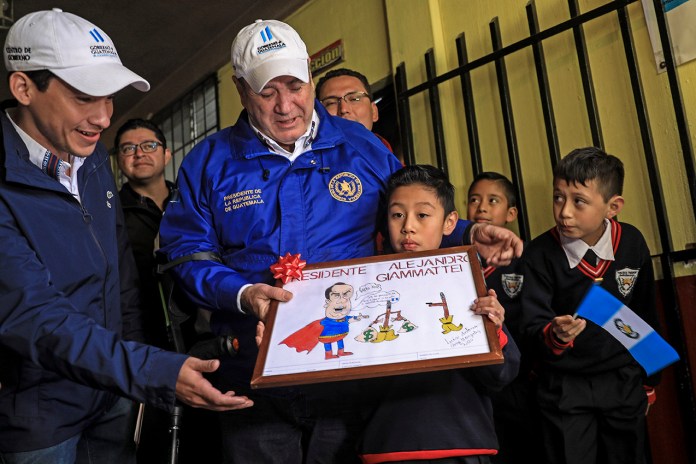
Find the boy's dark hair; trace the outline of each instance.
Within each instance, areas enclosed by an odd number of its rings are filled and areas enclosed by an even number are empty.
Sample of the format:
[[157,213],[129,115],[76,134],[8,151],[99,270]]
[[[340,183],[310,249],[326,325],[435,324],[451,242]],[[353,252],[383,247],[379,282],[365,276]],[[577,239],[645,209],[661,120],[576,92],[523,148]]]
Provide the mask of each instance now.
[[[47,88],[51,79],[57,77],[51,71],[47,70],[37,70],[33,71],[23,71],[35,85],[40,92],[44,92]],[[10,77],[15,71],[8,73],[7,79],[9,80]]]
[[167,148],[166,139],[161,129],[151,121],[143,119],[138,118],[134,119],[131,119],[125,122],[118,130],[115,137],[114,148],[118,150],[122,135],[127,131],[142,128],[151,130],[155,135],[158,141],[162,143],[163,149]]
[[335,70],[330,71],[320,78],[316,86],[316,93],[317,97],[319,97],[321,89],[326,82],[330,79],[336,77],[345,76],[349,76],[354,77],[360,80],[369,96],[371,101],[373,97],[371,90],[370,85],[366,77],[362,74],[356,71],[350,69],[344,68],[340,68]]
[[419,184],[433,190],[444,209],[446,216],[455,210],[454,191],[454,187],[442,170],[430,165],[410,165],[402,168],[392,174],[387,183],[386,194],[387,205],[394,191],[399,187]]
[[515,207],[517,206],[517,199],[514,186],[508,178],[500,173],[490,171],[488,172],[482,172],[476,176],[470,185],[467,196],[470,197],[473,189],[478,182],[484,180],[489,180],[498,183],[502,188],[508,204],[508,208]]
[[562,179],[569,183],[579,183],[586,186],[588,181],[595,180],[599,191],[602,195],[605,202],[609,201],[613,196],[622,194],[624,178],[624,167],[620,159],[595,147],[586,147],[573,150],[557,164],[554,170],[554,180]]

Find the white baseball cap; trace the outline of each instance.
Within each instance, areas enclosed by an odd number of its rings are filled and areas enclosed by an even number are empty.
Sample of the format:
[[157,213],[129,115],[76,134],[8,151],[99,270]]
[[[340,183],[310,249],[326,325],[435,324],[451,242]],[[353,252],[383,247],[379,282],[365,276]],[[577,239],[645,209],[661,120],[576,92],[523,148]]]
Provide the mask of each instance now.
[[259,93],[270,80],[277,77],[286,75],[295,77],[306,83],[310,82],[309,65],[309,58],[305,44],[295,30],[285,23],[275,20],[264,20],[258,19],[254,23],[243,28],[236,37],[231,47],[232,63],[236,77],[244,79],[251,87],[254,92]]
[[77,90],[91,96],[101,97],[111,95],[129,85],[141,91],[148,91],[151,87],[146,80],[123,66],[112,40],[100,29],[93,24],[73,14],[55,8],[50,11],[39,11],[23,16],[9,30],[3,51],[5,66],[8,71],[25,71],[48,70]]

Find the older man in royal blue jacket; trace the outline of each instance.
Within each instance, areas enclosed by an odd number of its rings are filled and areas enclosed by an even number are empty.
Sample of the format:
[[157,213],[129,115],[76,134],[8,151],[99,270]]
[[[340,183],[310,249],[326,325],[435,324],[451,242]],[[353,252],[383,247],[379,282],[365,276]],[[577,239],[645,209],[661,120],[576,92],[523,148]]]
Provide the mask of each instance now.
[[312,462],[356,462],[355,438],[362,426],[361,405],[369,399],[367,383],[346,382],[330,385],[274,389],[257,393],[247,393],[256,355],[253,331],[258,319],[264,319],[272,300],[286,301],[293,296],[288,291],[274,287],[270,268],[280,255],[301,253],[302,259],[314,263],[373,255],[378,206],[387,178],[402,165],[369,130],[355,122],[330,116],[316,100],[306,47],[296,31],[282,21],[258,21],[241,30],[231,47],[236,87],[245,110],[235,125],[205,139],[185,157],[178,178],[180,199],[169,204],[160,227],[162,250],[170,260],[180,260],[174,271],[190,297],[201,306],[213,310],[212,327],[218,332],[233,331],[240,339],[240,356],[223,364],[217,384],[250,394],[256,405],[247,412],[237,411],[222,416],[223,453],[228,462],[268,462],[289,463]]

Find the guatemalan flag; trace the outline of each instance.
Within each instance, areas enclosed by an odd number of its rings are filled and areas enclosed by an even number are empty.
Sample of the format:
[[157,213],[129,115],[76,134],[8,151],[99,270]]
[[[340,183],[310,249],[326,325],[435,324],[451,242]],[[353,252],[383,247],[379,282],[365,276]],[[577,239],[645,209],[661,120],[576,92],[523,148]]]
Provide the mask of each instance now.
[[606,330],[623,345],[628,349],[630,353],[645,370],[648,376],[679,360],[678,354],[657,332],[618,299],[598,285],[593,285],[579,306],[576,315],[592,321]]

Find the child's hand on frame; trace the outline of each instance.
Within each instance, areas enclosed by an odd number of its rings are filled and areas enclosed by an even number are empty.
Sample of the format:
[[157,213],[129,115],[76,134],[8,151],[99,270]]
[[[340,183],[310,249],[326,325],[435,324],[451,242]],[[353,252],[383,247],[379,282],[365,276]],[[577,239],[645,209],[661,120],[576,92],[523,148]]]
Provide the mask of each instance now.
[[505,310],[499,302],[495,290],[489,288],[488,292],[488,296],[476,298],[470,309],[476,314],[481,315],[486,315],[495,325],[499,330],[502,326],[505,318]]

